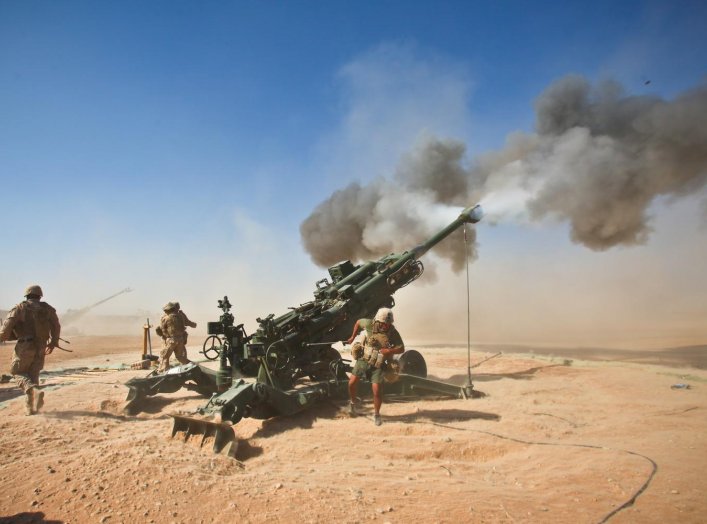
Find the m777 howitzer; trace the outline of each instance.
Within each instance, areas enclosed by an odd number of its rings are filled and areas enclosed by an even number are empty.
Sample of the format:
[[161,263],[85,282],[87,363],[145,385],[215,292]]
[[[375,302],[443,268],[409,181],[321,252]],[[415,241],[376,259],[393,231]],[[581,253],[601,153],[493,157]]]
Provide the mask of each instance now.
[[[204,353],[215,352],[221,358],[218,371],[193,363],[172,368],[168,371],[130,380],[126,385],[130,388],[125,409],[128,413],[139,411],[139,404],[145,397],[186,387],[212,397],[198,412],[199,417],[174,415],[173,435],[203,435],[202,443],[212,440],[214,451],[235,456],[236,441],[232,426],[244,417],[265,418],[278,415],[290,415],[306,409],[324,398],[345,399],[348,394],[346,372],[352,368],[331,345],[349,337],[357,320],[372,317],[379,308],[394,306],[393,293],[420,277],[424,269],[420,257],[464,224],[478,222],[483,215],[479,205],[463,209],[458,218],[422,244],[401,254],[393,254],[355,266],[347,260],[329,268],[332,283],[325,279],[317,282],[313,301],[305,303],[278,317],[257,318],[259,329],[247,336],[242,324],[236,326],[228,297],[218,301],[223,313],[218,322],[208,322],[208,337],[204,344]],[[468,388],[426,379],[427,369],[423,356],[415,350],[406,350],[398,360],[400,370],[395,381],[386,385],[385,395],[420,395],[429,394],[468,398],[472,391]],[[256,381],[245,381],[244,377],[256,377]]]

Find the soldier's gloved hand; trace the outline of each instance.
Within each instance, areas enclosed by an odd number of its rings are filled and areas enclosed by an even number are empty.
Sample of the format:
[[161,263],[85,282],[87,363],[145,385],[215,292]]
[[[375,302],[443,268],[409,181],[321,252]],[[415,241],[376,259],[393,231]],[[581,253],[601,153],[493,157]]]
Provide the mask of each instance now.
[[53,350],[57,345],[58,344],[52,341],[47,346],[45,350],[45,354],[51,354]]

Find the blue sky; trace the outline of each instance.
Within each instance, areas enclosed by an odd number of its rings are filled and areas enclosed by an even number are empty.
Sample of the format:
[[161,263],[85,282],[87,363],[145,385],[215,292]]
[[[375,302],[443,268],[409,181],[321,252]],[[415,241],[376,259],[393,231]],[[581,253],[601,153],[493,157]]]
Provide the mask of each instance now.
[[[343,2],[41,2],[0,0],[0,163],[4,248],[0,260],[0,308],[17,302],[26,283],[39,282],[59,310],[86,305],[129,285],[136,291],[105,306],[105,312],[156,311],[161,303],[177,298],[206,320],[213,302],[220,294],[238,295],[245,320],[306,301],[323,271],[312,264],[300,245],[298,224],[333,191],[353,182],[389,175],[401,156],[423,132],[465,141],[469,157],[501,146],[510,132],[533,130],[533,101],[550,82],[573,72],[593,80],[616,78],[629,92],[671,97],[706,80],[707,6],[702,2]],[[597,256],[571,245],[562,227],[532,233],[512,226],[487,229],[480,242],[488,247],[486,261],[505,265],[503,250],[517,249],[525,253],[563,253],[578,267]],[[675,214],[697,224],[697,202]],[[488,339],[503,339],[502,330],[488,320]],[[707,309],[696,297],[690,311],[696,316]],[[704,230],[694,226],[695,241],[705,246]],[[581,340],[581,326],[568,339]],[[514,340],[536,339],[516,333]],[[433,285],[413,294],[431,293]],[[539,254],[538,268],[548,266]]]

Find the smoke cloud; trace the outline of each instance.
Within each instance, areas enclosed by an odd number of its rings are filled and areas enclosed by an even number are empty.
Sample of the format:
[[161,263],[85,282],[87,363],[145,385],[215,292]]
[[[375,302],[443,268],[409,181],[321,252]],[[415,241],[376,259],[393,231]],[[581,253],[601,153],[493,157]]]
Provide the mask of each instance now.
[[[546,218],[569,222],[572,240],[594,250],[605,250],[618,245],[630,246],[645,243],[651,232],[649,206],[658,196],[681,197],[705,187],[707,176],[707,84],[684,93],[669,101],[653,96],[629,96],[617,82],[604,82],[594,86],[580,76],[568,76],[550,85],[536,100],[536,132],[511,134],[504,148],[479,156],[469,165],[465,164],[465,144],[455,140],[426,137],[401,160],[391,180],[380,178],[367,185],[352,184],[323,201],[300,226],[303,243],[314,262],[324,267],[345,259],[368,259],[411,248],[451,221],[460,208],[481,202],[490,221],[540,221]],[[448,239],[435,248],[436,254],[451,261],[456,272],[464,267],[464,243]],[[475,257],[473,230],[468,252]]]
[[[327,266],[346,259],[355,260],[377,258],[389,253],[403,251],[414,247],[453,220],[460,209],[451,205],[462,205],[468,190],[468,172],[460,165],[465,147],[460,142],[429,139],[403,158],[391,182],[381,177],[364,186],[354,183],[343,189],[335,192],[326,201],[322,202],[300,226],[303,242],[314,262],[321,266]],[[462,269],[464,261],[464,243],[451,241],[451,237],[436,246],[435,253],[453,261],[455,270]],[[476,233],[472,230],[468,243],[472,257]]]

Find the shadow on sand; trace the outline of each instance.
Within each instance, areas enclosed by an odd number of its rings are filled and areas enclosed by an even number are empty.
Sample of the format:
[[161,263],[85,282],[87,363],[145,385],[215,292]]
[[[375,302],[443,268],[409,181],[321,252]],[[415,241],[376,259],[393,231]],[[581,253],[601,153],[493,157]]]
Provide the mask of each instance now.
[[[537,366],[519,371],[507,373],[472,373],[472,383],[481,382],[487,382],[504,379],[505,378],[517,380],[532,380],[537,372],[544,369],[556,367],[564,367],[566,364],[552,364],[548,365]],[[447,382],[457,385],[462,385],[466,383],[467,379],[467,374],[461,374],[459,375],[454,375],[450,377],[442,379],[432,376],[428,376],[429,379]]]
[[63,521],[57,520],[46,520],[44,512],[24,512],[9,516],[0,516],[0,524],[63,524]]
[[[262,447],[253,445],[249,439],[265,438],[297,428],[311,429],[315,421],[320,418],[332,419],[341,414],[341,407],[332,403],[324,403],[309,410],[293,416],[282,416],[264,420],[262,428],[258,429],[248,440],[239,440],[238,449],[236,459],[243,461],[262,455],[264,451]],[[417,423],[422,420],[433,423],[443,423],[462,422],[470,420],[482,420],[497,421],[501,418],[498,414],[471,410],[455,409],[430,410],[426,409],[413,413],[401,415],[385,415],[385,422]],[[360,419],[368,418],[365,413],[361,413]]]
[[472,420],[481,420],[498,421],[502,418],[498,414],[471,410],[455,409],[444,409],[436,410],[427,409],[421,410],[414,413],[399,415],[385,415],[385,420],[407,423],[417,422],[418,420],[423,419],[433,422],[441,423],[462,422]]
[[[53,418],[61,420],[73,420],[78,418],[89,417],[95,418],[115,420],[123,422],[144,422],[156,420],[154,418],[142,418],[111,413],[106,411],[74,410],[67,410],[63,411],[53,411],[40,413],[40,415],[49,418]],[[169,415],[165,414],[158,419],[167,419]]]
[[0,390],[0,406],[5,403],[16,398],[23,397],[24,393],[20,388],[16,387],[9,388]]
[[332,419],[342,412],[340,407],[332,403],[325,402],[314,406],[300,413],[289,416],[281,416],[265,419],[262,426],[254,433],[253,438],[260,437],[266,438],[293,429],[311,429],[314,423],[318,418]]
[[311,429],[315,421],[320,418],[333,419],[340,413],[340,408],[332,403],[322,403],[307,410],[297,414],[289,416],[279,416],[263,420],[262,427],[257,430],[248,440],[239,440],[238,447],[236,454],[236,459],[243,461],[262,455],[264,451],[262,447],[256,446],[251,443],[249,439],[266,438],[294,429]]
[[139,404],[139,412],[153,415],[156,414],[160,414],[164,409],[177,402],[186,401],[197,399],[201,400],[206,404],[206,397],[197,393],[196,394],[177,398],[172,398],[162,395],[148,396],[141,400]]
[[245,461],[259,456],[264,453],[264,449],[259,446],[255,446],[247,440],[239,440],[235,458],[240,461]]

